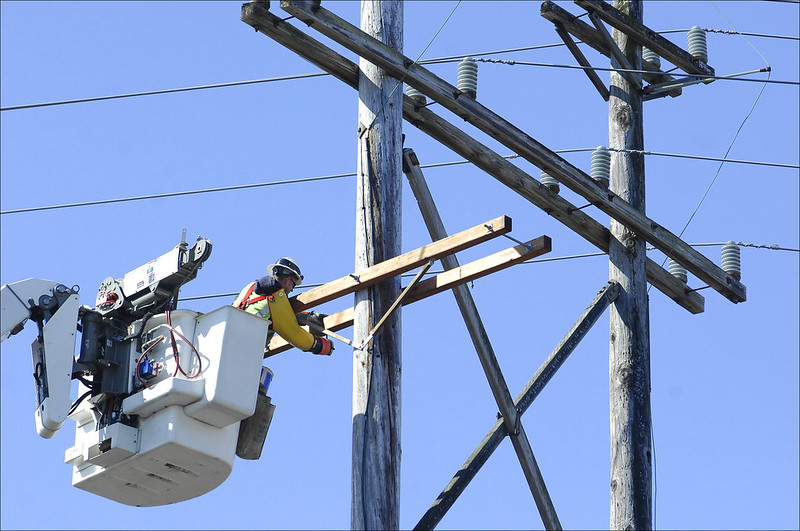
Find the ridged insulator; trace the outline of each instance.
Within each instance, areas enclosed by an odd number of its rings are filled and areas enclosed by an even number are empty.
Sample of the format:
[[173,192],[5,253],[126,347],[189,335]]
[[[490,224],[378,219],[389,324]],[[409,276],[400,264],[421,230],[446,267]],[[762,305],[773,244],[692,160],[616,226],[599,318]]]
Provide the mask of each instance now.
[[457,88],[464,94],[474,99],[476,98],[477,92],[477,86],[478,68],[477,63],[472,57],[466,57],[459,63],[458,67]]
[[597,184],[604,188],[609,188],[610,168],[610,154],[607,148],[603,146],[598,146],[592,154],[591,165],[591,177]]
[[686,269],[681,265],[677,262],[670,258],[669,261],[669,273],[685,283],[688,281],[688,273]]
[[729,274],[738,280],[741,280],[741,267],[740,248],[732,241],[728,241],[722,248],[722,269]]
[[688,42],[688,50],[691,55],[704,62],[708,62],[708,55],[706,38],[706,34],[704,30],[697,26],[693,26],[689,31],[687,36]]
[[425,95],[421,92],[411,86],[407,86],[406,93],[409,97],[413,99],[418,103],[422,105],[427,104],[427,100]]
[[560,190],[560,186],[557,180],[544,171],[541,171],[541,182],[545,187],[558,194]]
[[659,55],[655,52],[645,47],[644,47],[642,51],[642,59],[652,64],[656,68],[661,69],[661,59]]

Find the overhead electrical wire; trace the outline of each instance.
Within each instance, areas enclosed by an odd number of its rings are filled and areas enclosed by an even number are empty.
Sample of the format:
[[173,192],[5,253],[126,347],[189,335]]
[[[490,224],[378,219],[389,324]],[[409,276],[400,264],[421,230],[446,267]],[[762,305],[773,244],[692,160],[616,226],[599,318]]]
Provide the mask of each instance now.
[[[116,203],[166,198],[255,188],[330,180],[356,176],[355,172],[322,176],[292,179],[202,189],[137,196],[43,206],[14,209],[0,211],[0,215],[16,214],[77,207],[94,206]],[[800,169],[800,165],[735,159],[730,159],[637,150],[626,150],[610,149],[610,151],[634,151],[645,155],[662,156],[753,165],[794,169]],[[443,167],[456,165],[469,164],[468,160],[452,161],[420,165],[421,169]],[[555,150],[555,153],[572,153],[593,151],[597,148],[570,148],[572,149]],[[519,158],[517,154],[503,156],[507,159]]]
[[[741,131],[750,117],[759,101],[765,89],[771,73],[771,66],[769,62],[753,43],[746,37],[742,36],[745,40],[756,52],[760,56],[767,66],[767,78],[764,82],[753,103],[735,133],[723,157],[724,160],[729,154]],[[696,207],[678,236],[680,239],[696,215],[717,179],[725,162],[720,162],[714,175],[707,188]],[[738,29],[733,24],[716,5],[713,1],[711,3],[733,28],[738,32]]]
[[[525,261],[521,264],[529,264],[568,260],[602,256],[606,256],[608,253],[600,252],[577,254],[556,257],[538,258]],[[734,244],[740,247],[746,247],[769,250],[795,252],[800,253],[800,249],[783,247],[776,244],[770,245],[739,242],[734,242]],[[239,292],[230,292],[207,295],[203,295],[184,297],[178,299],[183,302],[218,298],[231,298],[236,296]],[[689,245],[693,247],[712,246],[724,246],[729,242],[712,242],[710,243],[694,243]],[[302,289],[306,290],[324,285],[323,283],[304,283]],[[427,276],[439,274],[444,272],[444,270],[432,270],[427,273]],[[413,277],[417,273],[408,273],[400,275],[402,277]],[[648,246],[647,250],[656,250],[656,247]]]
[[[326,72],[311,73],[260,79],[194,86],[180,88],[138,92],[114,95],[93,97],[38,103],[0,107],[0,111],[20,110],[53,106],[101,101],[136,97],[194,91],[273,82],[321,77],[331,75]],[[513,53],[564,46],[564,42],[513,48],[443,57],[416,61],[419,64],[438,64],[459,61],[468,56],[475,58],[506,53]],[[729,35],[740,35],[767,38],[794,40],[800,40],[800,37],[754,33],[740,33],[709,28],[702,28],[707,32],[717,33]],[[534,66],[545,66],[565,68],[587,68],[571,65],[541,64],[530,64]],[[687,29],[657,31],[658,34],[685,33]],[[798,84],[795,82],[783,82],[772,79],[771,83]],[[600,68],[594,68],[594,70],[605,70]],[[644,72],[632,70],[630,72]],[[730,80],[735,78],[724,78]]]
[[[533,62],[497,59],[473,58],[479,62],[501,64],[512,66],[518,65],[523,66],[554,67],[558,68],[626,73],[653,74],[655,72],[639,69],[609,68],[588,66]],[[708,75],[692,74],[690,77],[694,79],[739,81],[791,85],[796,86],[800,86],[800,82],[794,81],[759,79],[725,76],[712,76]],[[764,72],[769,72],[769,70],[761,70]]]
[[2,107],[0,111],[18,110],[53,106],[128,98],[143,96],[164,94],[202,90],[217,88],[274,82],[319,77],[330,75],[326,72],[311,73],[285,76],[252,80],[222,83],[179,88],[158,90],[123,94],[67,100],[21,105]]

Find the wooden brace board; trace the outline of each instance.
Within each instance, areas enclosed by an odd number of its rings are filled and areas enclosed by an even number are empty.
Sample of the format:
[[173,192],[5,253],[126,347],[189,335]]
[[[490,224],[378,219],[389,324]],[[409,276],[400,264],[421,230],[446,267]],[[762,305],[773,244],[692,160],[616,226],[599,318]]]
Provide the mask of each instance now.
[[[541,236],[524,244],[507,249],[472,262],[458,268],[452,269],[421,282],[411,290],[402,302],[403,306],[409,304],[506,268],[524,261],[551,252],[551,239],[547,236]],[[323,321],[325,329],[336,331],[352,326],[353,322],[353,307],[347,309],[325,317]],[[269,345],[264,357],[270,357],[293,347],[281,337],[276,335]]]

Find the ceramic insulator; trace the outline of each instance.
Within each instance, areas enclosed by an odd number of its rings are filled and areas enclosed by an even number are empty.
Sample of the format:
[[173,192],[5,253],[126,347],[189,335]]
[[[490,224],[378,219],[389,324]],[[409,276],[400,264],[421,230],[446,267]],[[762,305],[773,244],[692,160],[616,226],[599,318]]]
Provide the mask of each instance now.
[[689,30],[687,38],[688,40],[688,49],[690,54],[696,58],[704,62],[708,62],[708,57],[706,37],[705,31],[698,26],[694,26]]
[[688,274],[686,269],[681,265],[677,262],[670,258],[669,261],[669,273],[685,283],[688,281]]
[[740,249],[733,241],[729,241],[722,247],[722,269],[729,274],[738,280],[741,280],[741,266]]
[[610,175],[610,154],[607,148],[603,146],[598,146],[592,154],[591,165],[591,177],[597,184],[604,188],[608,188]]
[[461,92],[474,99],[477,94],[477,86],[478,68],[477,63],[472,57],[465,57],[458,65],[457,87]]
[[546,187],[557,194],[560,190],[560,186],[557,180],[544,171],[541,171],[541,183]]

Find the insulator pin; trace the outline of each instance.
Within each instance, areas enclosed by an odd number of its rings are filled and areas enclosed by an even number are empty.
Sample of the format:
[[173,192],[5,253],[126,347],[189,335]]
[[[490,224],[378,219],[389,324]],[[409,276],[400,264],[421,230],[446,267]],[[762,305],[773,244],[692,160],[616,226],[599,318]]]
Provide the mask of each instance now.
[[689,31],[687,36],[688,44],[688,50],[691,55],[697,59],[704,62],[708,63],[708,55],[706,38],[706,34],[704,30],[697,26],[693,26]]
[[591,165],[591,178],[600,186],[607,189],[609,187],[610,171],[610,154],[607,148],[603,146],[598,146],[592,154]]
[[560,190],[560,186],[557,180],[544,171],[541,171],[541,182],[546,188],[558,194]]
[[407,86],[406,95],[413,99],[418,103],[422,105],[426,105],[427,101],[426,97],[423,93],[411,86]]
[[458,65],[457,87],[460,92],[474,99],[476,98],[477,92],[477,86],[478,68],[477,63],[472,57],[465,57]]
[[732,241],[728,241],[722,248],[722,269],[737,280],[741,280],[741,265],[740,248]]
[[688,281],[688,273],[686,269],[682,265],[670,258],[669,261],[669,273],[685,283]]

